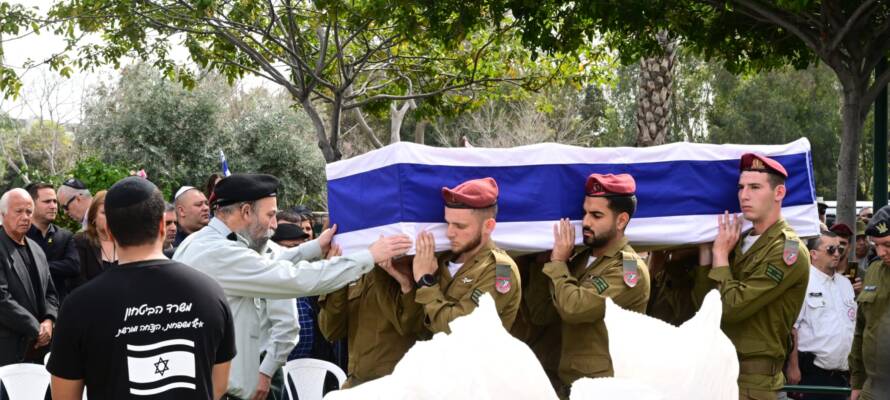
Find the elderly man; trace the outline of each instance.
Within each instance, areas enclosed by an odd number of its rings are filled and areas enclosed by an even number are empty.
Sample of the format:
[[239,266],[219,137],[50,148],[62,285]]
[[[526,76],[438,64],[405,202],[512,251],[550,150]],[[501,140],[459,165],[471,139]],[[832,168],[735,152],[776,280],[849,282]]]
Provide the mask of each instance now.
[[41,362],[51,340],[59,303],[44,253],[39,245],[25,236],[30,228],[34,205],[29,193],[22,189],[13,189],[0,196],[0,216],[2,216],[2,230],[0,230],[0,366],[24,362]]
[[[182,242],[174,255],[174,259],[198,269],[217,279],[225,291],[234,316],[238,354],[234,360],[227,396],[231,398],[248,398],[268,384],[271,376],[268,370],[260,367],[261,342],[258,335],[266,310],[257,310],[262,299],[286,299],[331,292],[355,280],[373,268],[375,261],[381,262],[407,252],[411,246],[411,239],[404,235],[379,238],[366,251],[339,257],[339,248],[330,245],[337,226],[322,233],[319,238],[295,248],[274,251],[267,245],[276,226],[278,179],[270,175],[258,174],[234,174],[221,180],[215,188],[214,195],[217,212],[208,225]],[[318,258],[324,254],[333,255],[329,260],[310,262],[304,260]]]
[[50,273],[61,303],[69,291],[68,286],[70,281],[76,280],[79,276],[80,270],[80,263],[78,253],[71,232],[54,224],[57,214],[58,206],[57,197],[53,186],[45,183],[33,183],[25,187],[35,204],[31,227],[26,235],[39,245],[45,254],[50,268]]
[[184,186],[178,190],[174,197],[174,205],[176,210],[177,228],[177,232],[174,240],[172,244],[175,247],[179,246],[184,239],[193,233],[196,232],[208,224],[210,220],[210,209],[208,201],[204,193],[196,188],[189,186]]
[[74,178],[69,178],[59,187],[57,195],[58,202],[66,213],[74,220],[80,222],[82,227],[86,227],[87,223],[87,215],[92,202],[92,196],[90,192],[82,182]]
[[[847,387],[849,383],[848,358],[852,343],[856,312],[853,287],[849,280],[836,270],[842,255],[838,235],[831,231],[823,231],[820,237],[810,240],[808,245],[811,262],[806,299],[792,331],[794,340],[785,371],[788,382],[794,384]],[[807,394],[805,399],[846,399],[846,396],[811,394]]]

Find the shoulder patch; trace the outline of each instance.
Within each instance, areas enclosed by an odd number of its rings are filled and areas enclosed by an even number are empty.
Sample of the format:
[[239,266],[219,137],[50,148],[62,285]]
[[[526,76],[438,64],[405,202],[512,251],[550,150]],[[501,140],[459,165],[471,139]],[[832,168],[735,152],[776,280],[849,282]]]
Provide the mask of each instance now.
[[791,266],[798,260],[799,245],[798,241],[794,239],[786,239],[785,241],[783,253],[783,260],[787,266]]
[[624,282],[627,286],[631,288],[635,287],[639,279],[637,267],[638,266],[637,261],[633,256],[627,252],[622,252],[623,256],[623,261],[622,265],[623,269],[623,278]]
[[591,282],[594,286],[596,289],[598,294],[602,294],[607,288],[608,290],[609,285],[604,278],[600,277],[593,277],[592,279],[591,277]]
[[783,280],[784,276],[784,272],[780,269],[772,264],[768,264],[766,272],[767,277],[768,277],[777,283],[779,283]]
[[473,303],[477,306],[479,305],[479,298],[482,296],[483,292],[477,288],[476,287],[471,294],[471,299]]
[[511,281],[512,274],[510,265],[498,264],[496,267],[496,278],[495,287],[497,292],[502,294],[506,294],[510,291],[512,282]]

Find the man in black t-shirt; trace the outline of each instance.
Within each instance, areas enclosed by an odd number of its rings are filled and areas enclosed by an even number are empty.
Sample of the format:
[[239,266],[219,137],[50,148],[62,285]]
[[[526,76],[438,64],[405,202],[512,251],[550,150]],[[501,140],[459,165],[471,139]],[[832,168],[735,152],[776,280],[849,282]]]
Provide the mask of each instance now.
[[80,400],[85,385],[89,399],[218,399],[225,393],[231,359],[235,356],[234,331],[232,315],[222,289],[214,279],[182,264],[171,261],[163,256],[164,228],[164,202],[158,189],[146,179],[129,176],[113,185],[106,194],[105,211],[109,232],[117,247],[119,266],[108,270],[69,295],[60,311],[47,370],[51,371],[53,398],[59,400]]

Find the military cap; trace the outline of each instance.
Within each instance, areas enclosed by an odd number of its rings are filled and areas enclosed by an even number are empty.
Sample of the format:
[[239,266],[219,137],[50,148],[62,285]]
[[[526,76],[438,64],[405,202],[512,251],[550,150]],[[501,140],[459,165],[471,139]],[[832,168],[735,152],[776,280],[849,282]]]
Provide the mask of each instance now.
[[258,174],[240,173],[238,174],[233,174],[220,180],[214,189],[214,201],[216,206],[225,206],[240,202],[253,201],[268,197],[276,197],[279,185],[279,181],[276,177],[266,174]]
[[636,186],[634,178],[628,174],[599,174],[593,173],[587,179],[585,187],[585,192],[587,196],[592,197],[629,196],[634,195]]
[[75,178],[69,178],[62,183],[62,186],[67,186],[77,190],[83,190],[87,189],[86,185],[82,182],[79,180]]
[[486,178],[476,179],[464,182],[452,189],[445,187],[442,188],[442,196],[445,202],[446,207],[453,208],[484,209],[496,205],[499,193],[496,181],[493,178],[487,177]]
[[290,223],[279,223],[271,240],[275,242],[285,240],[298,240],[307,239],[309,236],[299,225]]
[[110,187],[105,198],[105,209],[111,209],[122,208],[134,205],[142,202],[151,198],[154,194],[159,192],[156,186],[151,182],[146,179],[135,176],[130,176],[120,180]]
[[768,157],[753,153],[746,153],[741,156],[740,165],[740,171],[757,171],[776,174],[786,178],[788,177],[787,171],[785,169],[780,163]]
[[851,228],[847,225],[843,223],[838,223],[831,226],[829,230],[836,234],[844,237],[848,237],[853,235]]
[[867,226],[865,232],[866,235],[874,237],[883,237],[890,236],[890,205],[885,205],[876,212],[874,214]]

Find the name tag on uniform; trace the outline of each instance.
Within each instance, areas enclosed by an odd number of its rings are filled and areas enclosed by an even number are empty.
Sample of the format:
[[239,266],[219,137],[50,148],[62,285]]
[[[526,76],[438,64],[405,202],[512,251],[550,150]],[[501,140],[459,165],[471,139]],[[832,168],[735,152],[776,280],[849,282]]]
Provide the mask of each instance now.
[[812,297],[822,297],[822,293],[820,292],[812,292],[808,294],[808,295]]
[[877,287],[878,286],[866,286],[862,289],[866,292],[872,292],[876,291]]

